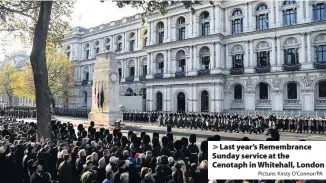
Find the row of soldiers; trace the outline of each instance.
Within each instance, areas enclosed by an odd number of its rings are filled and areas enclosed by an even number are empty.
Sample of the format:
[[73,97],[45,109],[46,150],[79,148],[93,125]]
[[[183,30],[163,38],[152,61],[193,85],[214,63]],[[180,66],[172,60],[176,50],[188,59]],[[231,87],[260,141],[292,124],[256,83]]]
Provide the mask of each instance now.
[[158,122],[160,126],[168,126],[180,128],[184,128],[208,130],[231,132],[256,133],[262,133],[268,129],[276,129],[280,131],[303,133],[324,133],[326,126],[326,117],[312,117],[298,116],[294,117],[290,116],[262,115],[250,115],[228,114],[201,114],[179,113],[175,113],[165,114],[157,112],[147,112],[127,111],[123,113],[123,121],[148,122],[152,122],[150,123]]
[[57,115],[64,116],[81,117],[88,117],[88,113],[91,111],[88,109],[67,109],[61,108],[57,108],[54,110],[54,114]]
[[0,108],[0,116],[6,116],[16,118],[36,118],[36,108],[34,107],[7,107],[3,108]]

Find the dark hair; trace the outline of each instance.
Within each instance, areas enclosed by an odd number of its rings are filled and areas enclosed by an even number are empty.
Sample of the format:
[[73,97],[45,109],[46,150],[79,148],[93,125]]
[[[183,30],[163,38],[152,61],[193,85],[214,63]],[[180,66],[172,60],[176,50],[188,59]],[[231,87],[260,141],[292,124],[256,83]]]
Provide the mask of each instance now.
[[208,150],[208,141],[202,141],[200,147],[201,151],[204,152]]
[[243,137],[242,140],[243,141],[249,141],[251,140],[247,137]]
[[214,135],[213,139],[215,140],[213,141],[220,141],[220,135]]
[[149,144],[150,142],[150,136],[146,134],[145,134],[142,139],[143,139],[143,143],[145,144]]
[[161,140],[163,145],[163,146],[167,146],[169,142],[167,137],[165,136],[163,136]]
[[175,150],[180,151],[182,147],[182,141],[181,140],[177,140],[174,145]]
[[113,175],[112,171],[108,171],[106,174],[106,179],[111,180],[112,178],[112,173]]
[[181,138],[182,144],[184,147],[187,147],[189,143],[188,144],[188,139],[185,137],[183,137]]
[[65,154],[63,157],[64,161],[65,161],[69,160],[70,156],[69,154]]
[[191,134],[189,138],[189,142],[192,143],[196,143],[196,134]]

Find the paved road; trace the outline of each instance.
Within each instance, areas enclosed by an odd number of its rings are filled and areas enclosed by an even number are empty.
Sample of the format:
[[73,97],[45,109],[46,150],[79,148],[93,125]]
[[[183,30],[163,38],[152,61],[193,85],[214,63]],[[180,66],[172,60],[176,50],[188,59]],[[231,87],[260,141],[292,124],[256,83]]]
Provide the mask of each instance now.
[[[221,132],[207,131],[197,130],[172,128],[172,132],[176,136],[176,140],[182,137],[188,137],[191,133],[196,134],[199,140],[204,139],[210,136],[216,135],[217,134],[221,136],[221,140],[230,141],[235,141],[240,139],[245,136],[249,137],[251,140],[255,140],[260,141],[264,140],[268,137],[264,134],[251,134],[235,133]],[[140,133],[142,131],[146,132],[151,133],[155,131],[165,135],[166,131],[166,127],[158,127],[158,124],[139,123],[129,122],[125,122],[125,126],[122,131],[125,133],[130,130]],[[322,141],[326,140],[326,135],[320,134],[293,133],[285,132],[281,132],[281,141],[295,141],[301,139],[305,139],[311,141]],[[85,123],[87,120],[87,118],[77,118],[61,116],[55,116],[55,118],[61,121],[66,122],[71,122],[76,126],[81,123]]]

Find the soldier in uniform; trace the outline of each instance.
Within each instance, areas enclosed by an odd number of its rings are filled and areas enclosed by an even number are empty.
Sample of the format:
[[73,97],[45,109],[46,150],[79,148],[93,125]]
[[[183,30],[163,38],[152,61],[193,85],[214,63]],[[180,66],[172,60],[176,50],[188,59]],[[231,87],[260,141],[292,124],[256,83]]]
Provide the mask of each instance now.
[[318,132],[319,134],[323,133],[324,135],[324,124],[322,119],[320,117],[318,120]]
[[159,120],[158,118],[159,122],[159,127],[163,126],[164,128],[164,121],[163,123],[164,118],[163,120],[163,115],[161,113],[159,116]]

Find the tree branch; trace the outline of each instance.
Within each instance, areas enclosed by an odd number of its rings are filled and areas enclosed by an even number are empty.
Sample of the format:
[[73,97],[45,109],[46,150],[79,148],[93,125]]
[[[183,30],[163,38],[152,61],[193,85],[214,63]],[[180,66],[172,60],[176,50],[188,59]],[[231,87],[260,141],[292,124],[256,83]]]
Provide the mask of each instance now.
[[22,11],[17,10],[6,7],[2,5],[0,5],[0,10],[3,9],[1,10],[6,10],[6,11],[19,14],[26,17],[30,18],[35,21],[37,21],[35,18],[30,15],[27,14]]

